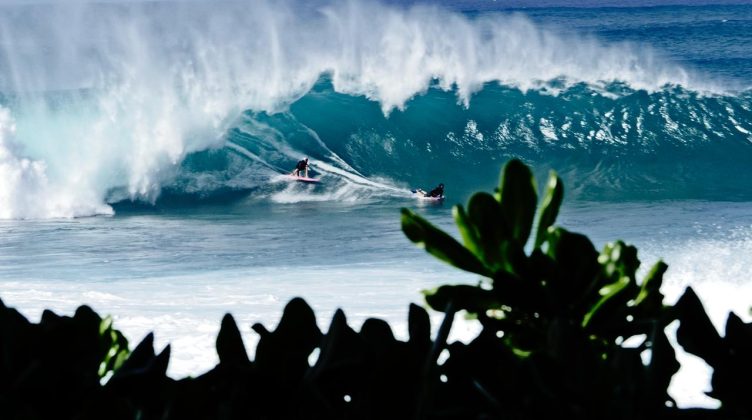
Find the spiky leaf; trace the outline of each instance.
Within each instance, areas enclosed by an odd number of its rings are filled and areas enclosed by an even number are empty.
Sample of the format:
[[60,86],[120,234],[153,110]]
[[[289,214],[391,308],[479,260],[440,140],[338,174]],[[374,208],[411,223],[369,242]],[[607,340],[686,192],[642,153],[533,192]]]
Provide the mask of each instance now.
[[239,364],[248,363],[249,359],[245,349],[241,335],[232,315],[226,313],[222,320],[220,330],[216,342],[216,349],[221,364]]
[[677,330],[677,341],[686,351],[702,358],[711,366],[716,366],[723,357],[723,348],[722,339],[710,320],[699,299],[691,287],[688,287],[677,302],[675,308],[678,312],[679,326]]

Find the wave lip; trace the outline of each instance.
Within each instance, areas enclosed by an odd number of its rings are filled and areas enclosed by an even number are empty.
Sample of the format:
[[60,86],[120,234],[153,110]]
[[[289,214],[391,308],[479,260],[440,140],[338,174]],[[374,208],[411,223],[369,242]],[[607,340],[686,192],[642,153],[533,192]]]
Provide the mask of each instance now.
[[[622,82],[634,90],[656,91],[668,86],[682,86],[687,89],[712,93],[724,93],[728,90],[720,84],[668,60],[647,46],[624,43],[606,45],[594,38],[561,34],[537,25],[521,14],[493,14],[472,18],[427,6],[416,6],[399,13],[373,4],[336,10],[328,9],[326,16],[339,29],[333,38],[346,40],[339,47],[342,51],[331,71],[335,91],[365,96],[380,103],[383,111],[387,113],[394,109],[403,109],[407,101],[433,84],[444,90],[456,92],[460,102],[468,106],[471,96],[490,81],[523,90],[542,89],[555,93],[579,83],[585,83],[604,92],[612,82]],[[370,32],[353,30],[353,28],[370,28]]]

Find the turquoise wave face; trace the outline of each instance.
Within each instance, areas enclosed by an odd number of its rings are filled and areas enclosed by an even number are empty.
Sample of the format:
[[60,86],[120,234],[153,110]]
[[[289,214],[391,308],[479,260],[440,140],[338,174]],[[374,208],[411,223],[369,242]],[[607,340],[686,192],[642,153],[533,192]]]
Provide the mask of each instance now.
[[[676,199],[749,200],[752,192],[748,187],[752,172],[752,92],[731,95],[703,95],[674,86],[651,93],[633,90],[617,83],[598,90],[579,84],[554,94],[541,89],[527,91],[490,84],[472,97],[468,107],[457,103],[455,92],[433,89],[411,100],[404,109],[384,115],[378,103],[363,98],[336,93],[327,81],[322,81],[309,93],[291,105],[287,112],[272,114],[247,112],[230,132],[226,149],[190,156],[178,181],[169,189],[174,193],[200,193],[238,188],[263,195],[269,192],[268,178],[293,167],[296,153],[370,179],[381,179],[393,186],[431,186],[443,181],[456,198],[464,198],[473,190],[492,187],[500,168],[510,157],[520,157],[535,167],[540,179],[553,167],[566,179],[570,197],[588,200]],[[214,173],[213,181],[200,186],[194,180],[211,179]]]

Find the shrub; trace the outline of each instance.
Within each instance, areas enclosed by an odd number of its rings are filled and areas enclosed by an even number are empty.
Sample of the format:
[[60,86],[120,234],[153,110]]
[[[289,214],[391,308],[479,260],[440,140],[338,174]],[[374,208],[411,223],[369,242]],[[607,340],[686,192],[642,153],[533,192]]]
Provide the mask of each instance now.
[[[129,354],[125,337],[85,305],[70,318],[46,311],[37,325],[0,303],[0,417],[4,419],[365,419],[612,418],[616,419],[671,418],[747,419],[751,417],[752,327],[730,313],[724,338],[713,328],[697,296],[688,288],[675,306],[664,305],[660,287],[667,265],[658,261],[641,281],[637,281],[637,249],[618,241],[597,252],[587,237],[553,226],[564,194],[560,178],[550,175],[535,222],[538,196],[530,169],[515,159],[506,166],[496,194],[476,193],[466,207],[453,208],[462,244],[408,209],[402,209],[402,227],[408,238],[439,259],[481,276],[478,285],[446,285],[425,293],[427,305],[446,315],[433,340],[427,310],[415,305],[409,306],[409,340],[396,340],[387,322],[368,318],[358,332],[350,327],[342,310],[336,312],[326,333],[320,331],[312,308],[299,297],[289,301],[274,332],[257,323],[252,327],[260,336],[253,361],[249,358],[233,316],[225,315],[216,343],[219,364],[203,375],[175,380],[166,376],[170,347],[156,354],[151,333]],[[675,320],[679,320],[678,343],[714,367],[711,395],[723,403],[720,409],[677,409],[666,390],[679,366],[664,327]],[[446,342],[456,313],[462,309],[479,321],[483,329],[471,343]],[[319,353],[313,366],[308,360],[316,349]]]

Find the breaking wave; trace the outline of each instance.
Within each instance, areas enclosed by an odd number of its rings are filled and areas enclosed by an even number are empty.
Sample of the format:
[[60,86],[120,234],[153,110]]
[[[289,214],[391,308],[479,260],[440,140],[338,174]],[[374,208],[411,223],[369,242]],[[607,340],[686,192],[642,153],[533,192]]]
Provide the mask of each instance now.
[[[644,45],[605,44],[594,38],[562,34],[539,25],[519,14],[493,13],[470,16],[428,6],[401,7],[370,1],[332,1],[301,4],[258,0],[246,2],[125,3],[1,5],[0,14],[0,218],[71,217],[112,213],[111,203],[127,200],[153,203],[166,195],[208,197],[229,191],[243,191],[260,198],[288,202],[296,191],[272,180],[305,154],[315,159],[319,173],[329,178],[328,190],[306,190],[312,199],[346,199],[401,194],[406,186],[450,179],[455,191],[464,192],[495,175],[503,159],[520,155],[541,170],[553,165],[575,180],[577,194],[596,197],[646,195],[690,196],[728,192],[744,199],[749,193],[727,178],[730,173],[750,174],[750,96],[671,62]],[[723,167],[706,165],[708,154],[719,158]]]

